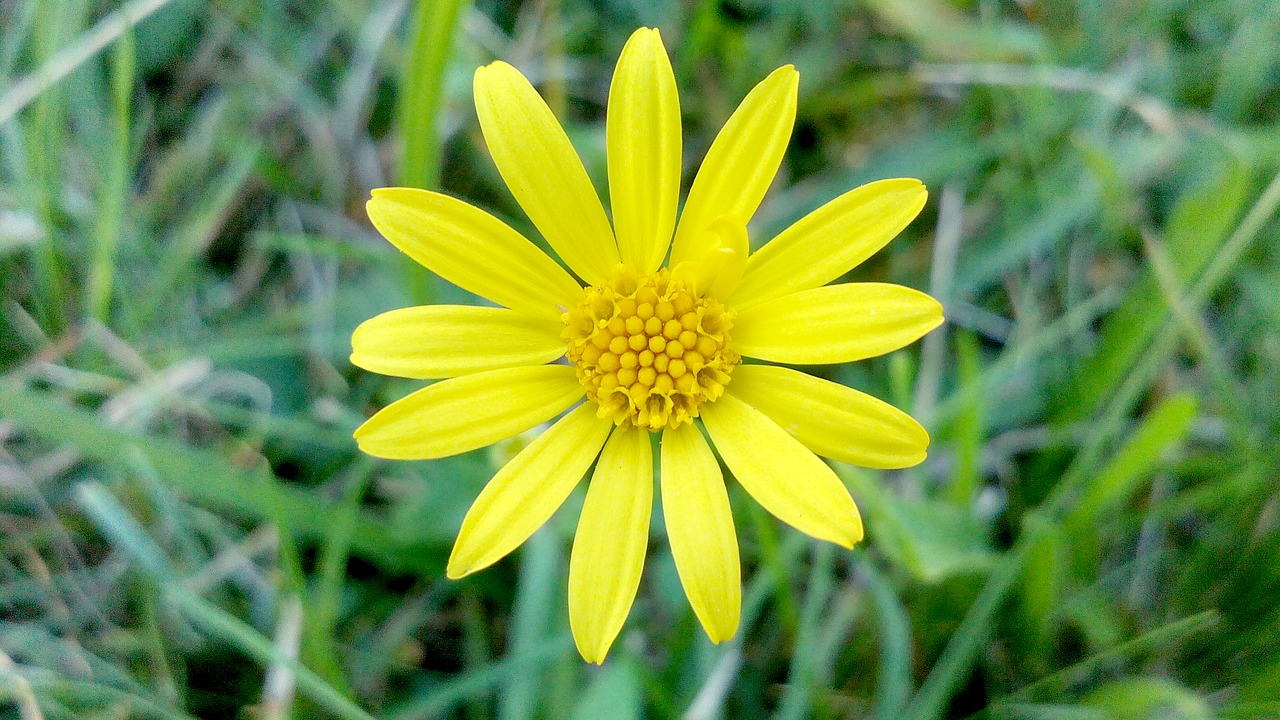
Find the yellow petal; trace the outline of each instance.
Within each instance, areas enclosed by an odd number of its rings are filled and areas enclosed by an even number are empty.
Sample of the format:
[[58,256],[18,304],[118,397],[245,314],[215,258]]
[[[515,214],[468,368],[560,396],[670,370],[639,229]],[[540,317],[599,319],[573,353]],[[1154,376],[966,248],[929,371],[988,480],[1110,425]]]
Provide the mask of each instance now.
[[664,430],[661,449],[661,485],[663,512],[669,541],[681,581],[692,608],[712,641],[718,643],[731,638],[737,630],[740,617],[741,595],[739,553],[729,500],[719,466],[700,431],[691,424],[677,429]]
[[816,538],[851,547],[863,538],[863,528],[859,513],[847,490],[829,466],[761,412],[727,393],[713,403],[702,406],[701,416],[712,441],[727,465],[744,489],[767,510],[781,520]]
[[506,309],[485,307],[432,305],[406,308],[383,313],[362,323],[353,333],[351,362],[361,368],[386,375],[413,378],[444,378],[502,368],[546,363],[563,355],[566,345],[560,335],[563,323],[538,319]]
[[924,460],[929,442],[928,433],[908,414],[876,398],[848,387],[787,368],[763,365],[741,365],[734,370],[728,392],[761,411],[815,453],[836,460],[866,467],[889,469],[910,467]]
[[393,244],[416,261],[455,285],[501,305],[535,317],[559,320],[562,310],[581,299],[582,289],[567,272],[527,239],[493,216],[462,201],[438,193],[408,188],[376,189],[367,205],[368,216],[377,229]]
[[652,457],[648,432],[631,427],[614,432],[605,446],[590,483],[575,537],[570,562],[568,597],[571,629],[580,654],[588,662],[601,664],[624,623],[638,590],[647,544],[653,492]]
[[739,308],[799,291],[819,287],[839,277],[871,256],[891,240],[916,217],[925,204],[927,192],[920,181],[912,179],[891,179],[871,183],[852,190],[820,207],[781,233],[749,258],[742,280],[729,304]]
[[360,448],[368,454],[389,459],[428,459],[448,456],[482,447],[513,436],[556,416],[585,395],[572,367],[564,364],[492,370],[441,381],[415,392],[384,408],[358,428],[354,435]]
[[447,576],[456,579],[489,566],[515,549],[548,520],[561,505],[593,462],[614,425],[596,417],[594,404],[583,404],[558,421],[506,464],[488,483],[468,511],[449,559]]
[[753,89],[735,111],[712,143],[693,183],[677,227],[669,266],[673,267],[682,262],[700,260],[712,238],[703,232],[718,216],[727,215],[745,226],[755,212],[778,170],[794,125],[799,75],[790,64],[775,71]]
[[906,346],[939,325],[943,321],[941,305],[927,294],[898,285],[879,283],[852,283],[815,288],[791,294],[749,307],[739,312],[734,322],[731,342],[734,350],[746,356],[778,362],[800,364],[825,364],[846,362],[877,356]]
[[614,226],[622,260],[643,273],[656,272],[667,252],[675,224],[680,185],[681,159],[681,116],[675,77],[657,29],[641,28],[632,35],[623,50],[614,73],[609,94],[606,131],[608,171]]
[[478,118],[488,147],[501,176],[514,196],[536,227],[569,267],[590,284],[598,284],[612,276],[619,259],[616,243],[605,212],[577,154],[548,106],[519,71],[504,62],[495,62],[476,71],[473,85]]

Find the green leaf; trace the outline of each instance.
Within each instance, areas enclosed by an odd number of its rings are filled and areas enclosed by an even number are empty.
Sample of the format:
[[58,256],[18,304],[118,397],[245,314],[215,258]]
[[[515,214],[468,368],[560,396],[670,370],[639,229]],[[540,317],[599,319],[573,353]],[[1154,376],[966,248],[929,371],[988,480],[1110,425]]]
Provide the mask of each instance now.
[[941,501],[924,501],[903,499],[885,491],[863,471],[845,467],[841,475],[850,486],[864,514],[869,533],[879,549],[918,580],[932,584],[962,573],[987,571],[992,565],[997,555],[991,548],[988,528],[966,507],[960,507]]
[[1169,679],[1156,677],[1136,677],[1109,682],[1085,696],[1085,703],[1106,711],[1110,720],[1208,720],[1214,716],[1208,703],[1192,690]]
[[1107,513],[1127,503],[1138,490],[1141,482],[1148,478],[1159,466],[1166,450],[1183,439],[1189,431],[1199,405],[1193,395],[1181,392],[1166,399],[1149,413],[1121,447],[1086,486],[1063,522],[1074,535],[1098,525]]

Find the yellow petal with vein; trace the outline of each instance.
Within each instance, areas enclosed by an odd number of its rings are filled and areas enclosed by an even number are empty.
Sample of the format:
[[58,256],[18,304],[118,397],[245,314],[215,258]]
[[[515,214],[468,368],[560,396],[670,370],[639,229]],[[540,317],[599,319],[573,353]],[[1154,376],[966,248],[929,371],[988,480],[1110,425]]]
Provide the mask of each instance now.
[[826,364],[846,362],[877,356],[907,346],[943,322],[941,304],[925,293],[898,285],[879,283],[851,283],[816,288],[794,293],[742,309],[735,319],[731,342],[734,350],[746,356],[778,362],[800,364]]
[[733,637],[739,623],[741,606],[740,561],[731,509],[720,468],[700,431],[691,424],[664,431],[661,448],[661,487],[663,511],[669,541],[683,587],[693,609],[712,642],[718,643]]
[[675,77],[657,29],[641,28],[632,35],[623,50],[614,73],[609,95],[606,130],[608,171],[614,227],[622,260],[643,273],[656,272],[667,252],[675,224],[680,185],[681,159],[681,116]]
[[612,230],[596,192],[569,140],[550,109],[525,77],[508,63],[496,62],[476,70],[473,86],[478,118],[488,147],[500,174],[518,202],[544,237],[571,269],[590,284],[599,284],[613,275],[619,257]]
[[596,418],[594,404],[584,404],[562,418],[509,461],[488,483],[468,511],[449,559],[447,576],[456,579],[489,566],[515,549],[548,520],[563,503],[595,459],[613,427],[613,423]]
[[867,184],[850,191],[817,209],[782,232],[749,258],[742,280],[730,301],[731,306],[741,308],[795,292],[821,286],[839,277],[868,258],[889,242],[916,217],[925,204],[927,192],[920,181],[912,179],[890,179]]
[[559,337],[563,323],[535,318],[511,310],[487,307],[433,305],[405,308],[383,313],[362,323],[353,333],[351,362],[361,368],[386,375],[413,378],[444,378],[502,368],[547,363],[565,354],[565,341]]
[[777,173],[794,125],[799,75],[792,65],[777,69],[751,91],[722,128],[706,155],[691,188],[677,227],[669,266],[674,267],[682,262],[700,260],[714,239],[706,230],[715,218],[726,215],[745,226],[756,210]]
[[859,513],[847,490],[830,467],[760,411],[733,396],[731,384],[727,393],[715,402],[702,407],[701,416],[712,441],[727,465],[744,489],[767,510],[781,520],[816,538],[833,542],[848,548],[863,538],[863,528]]
[[368,454],[389,459],[428,459],[448,456],[476,449],[513,436],[558,415],[585,395],[573,368],[566,365],[545,365],[492,370],[441,381],[415,392],[384,408],[356,430],[354,436],[360,448]]
[[648,432],[631,428],[616,430],[605,446],[590,483],[575,537],[570,562],[568,600],[571,629],[580,654],[588,662],[601,664],[625,621],[638,590],[647,544],[653,492],[652,456]]
[[396,247],[422,265],[456,285],[496,303],[535,317],[558,320],[562,310],[580,300],[583,290],[568,273],[532,243],[498,219],[469,204],[442,194],[411,188],[384,188],[375,190],[367,206],[368,216],[377,229]]
[[910,467],[925,459],[930,438],[924,428],[906,413],[881,400],[851,388],[787,368],[763,365],[743,365],[735,368],[728,392],[759,410],[817,454],[831,459],[871,468],[890,469]]

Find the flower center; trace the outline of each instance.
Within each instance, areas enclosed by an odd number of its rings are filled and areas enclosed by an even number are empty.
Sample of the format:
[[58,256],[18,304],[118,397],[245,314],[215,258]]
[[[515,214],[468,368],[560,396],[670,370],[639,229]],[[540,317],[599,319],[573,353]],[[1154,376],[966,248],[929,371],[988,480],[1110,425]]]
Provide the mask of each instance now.
[[621,425],[628,423],[653,431],[691,423],[703,402],[718,400],[741,358],[728,347],[733,314],[715,299],[697,295],[691,282],[673,277],[666,268],[640,277],[628,266],[620,266],[613,280],[585,289],[582,300],[563,315],[569,357],[589,398],[599,405],[598,415]]

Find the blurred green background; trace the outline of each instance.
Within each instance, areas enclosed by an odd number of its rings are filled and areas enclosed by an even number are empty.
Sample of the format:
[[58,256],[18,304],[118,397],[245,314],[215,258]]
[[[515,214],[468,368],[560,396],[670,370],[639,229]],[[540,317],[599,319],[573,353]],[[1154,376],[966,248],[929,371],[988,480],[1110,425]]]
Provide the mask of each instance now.
[[[0,718],[914,718],[1280,718],[1280,165],[1280,4],[1273,0],[857,0],[595,0],[383,2],[0,0]],[[419,384],[366,374],[347,363],[350,330],[378,312],[420,302],[475,302],[405,260],[370,228],[362,208],[371,188],[399,184],[435,187],[483,206],[534,237],[487,155],[470,101],[473,69],[498,57],[519,66],[548,98],[604,193],[604,111],[611,69],[626,38],[640,24],[661,28],[681,88],[686,188],[716,131],[749,88],[780,64],[801,70],[798,120],[782,171],[750,228],[757,245],[824,201],[873,178],[918,176],[932,189],[926,211],[896,242],[849,276],[924,288],[945,303],[949,323],[912,348],[856,365],[805,369],[894,401],[928,426],[934,441],[925,464],[899,473],[838,467],[865,514],[868,540],[851,553],[808,540],[768,516],[731,483],[746,583],[744,623],[734,641],[712,647],[685,603],[657,513],[645,578],[629,621],[603,668],[584,666],[568,637],[566,563],[580,495],[510,559],[460,583],[443,579],[444,561],[467,504],[520,441],[438,462],[383,462],[359,455],[349,434],[366,416]]]

